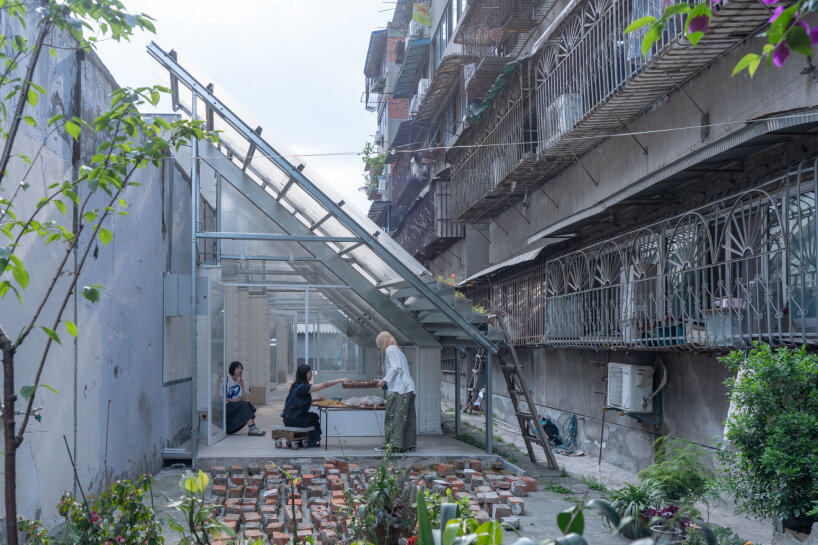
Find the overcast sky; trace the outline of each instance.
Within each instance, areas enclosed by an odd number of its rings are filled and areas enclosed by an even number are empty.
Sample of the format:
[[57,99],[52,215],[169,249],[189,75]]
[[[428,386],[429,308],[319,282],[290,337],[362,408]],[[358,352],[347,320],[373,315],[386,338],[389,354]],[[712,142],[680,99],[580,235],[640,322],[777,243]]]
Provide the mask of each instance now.
[[[136,13],[143,12],[155,18],[157,34],[139,33],[129,43],[101,42],[97,52],[121,86],[137,86],[157,83],[152,61],[144,48],[153,38],[165,48],[177,50],[182,62],[191,61],[231,95],[262,125],[265,133],[291,150],[302,155],[358,151],[371,139],[376,127],[375,114],[366,112],[360,100],[364,87],[363,69],[370,33],[386,25],[395,3],[377,0],[123,0],[127,10]],[[362,184],[362,162],[359,156],[306,157],[306,163],[328,181],[337,181],[347,199],[366,213],[370,204],[358,189]]]

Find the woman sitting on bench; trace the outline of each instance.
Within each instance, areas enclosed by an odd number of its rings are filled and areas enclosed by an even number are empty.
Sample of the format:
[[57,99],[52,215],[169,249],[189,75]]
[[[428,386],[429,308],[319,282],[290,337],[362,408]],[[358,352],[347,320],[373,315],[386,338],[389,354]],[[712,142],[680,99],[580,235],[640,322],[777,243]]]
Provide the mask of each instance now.
[[309,365],[302,364],[297,367],[295,381],[290,388],[282,415],[285,427],[314,427],[309,434],[308,447],[318,447],[320,443],[321,432],[319,415],[310,411],[312,400],[312,393],[343,382],[349,382],[350,378],[341,378],[314,385],[309,384],[313,376],[313,371]]

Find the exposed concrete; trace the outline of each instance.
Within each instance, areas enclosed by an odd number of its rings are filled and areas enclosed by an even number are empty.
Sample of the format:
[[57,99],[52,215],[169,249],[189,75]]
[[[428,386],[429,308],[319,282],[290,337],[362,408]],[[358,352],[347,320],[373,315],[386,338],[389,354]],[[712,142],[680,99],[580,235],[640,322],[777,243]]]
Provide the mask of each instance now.
[[[41,382],[59,390],[59,395],[39,389],[35,406],[42,406],[43,422],[31,421],[18,456],[18,505],[21,516],[40,518],[47,527],[59,521],[55,507],[63,491],[75,489],[73,475],[61,436],[65,435],[76,460],[78,475],[87,494],[97,492],[107,478],[132,477],[146,469],[155,470],[160,466],[162,445],[181,442],[189,425],[190,383],[163,383],[163,277],[167,239],[163,214],[168,208],[163,199],[164,181],[159,170],[149,166],[135,177],[142,185],[126,192],[130,216],[111,215],[105,224],[115,235],[108,247],[96,242],[77,283],[79,287],[96,284],[104,286],[101,301],[95,305],[74,294],[62,318],[77,323],[79,335],[74,343],[62,324],[57,329],[64,342],[51,348]],[[39,121],[39,129],[23,124],[14,151],[35,159],[28,179],[31,186],[16,204],[18,216],[25,217],[51,184],[72,178],[72,140],[64,131],[47,128],[47,120],[55,114],[76,115],[90,121],[107,108],[116,83],[94,53],[83,55],[66,36],[55,33],[47,41],[56,47],[56,59],[43,52],[33,79],[48,89],[35,108],[25,111]],[[18,252],[32,277],[21,306],[13,296],[0,300],[0,315],[7,330],[15,334],[30,320],[38,294],[43,294],[63,254],[64,245],[56,242],[45,251],[41,241],[32,236]],[[32,333],[17,354],[16,385],[31,384],[47,336],[39,330]],[[38,323],[51,325],[77,261],[71,257]],[[28,165],[13,158],[4,190],[23,178]],[[79,152],[86,161],[94,151],[97,143],[89,131],[82,131]],[[41,221],[56,219],[71,229],[73,209],[69,206],[66,216],[40,217]],[[0,33],[9,35],[8,18],[2,18]],[[38,26],[31,24],[25,33],[31,38]],[[88,239],[88,232],[80,235],[80,249]],[[102,202],[102,194],[91,202],[96,206]]]

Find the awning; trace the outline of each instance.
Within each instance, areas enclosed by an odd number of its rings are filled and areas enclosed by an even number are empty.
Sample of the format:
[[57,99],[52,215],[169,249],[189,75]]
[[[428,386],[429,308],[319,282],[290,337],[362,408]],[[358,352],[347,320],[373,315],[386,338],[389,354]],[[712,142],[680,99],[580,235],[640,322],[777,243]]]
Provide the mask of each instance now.
[[477,279],[491,274],[512,266],[528,262],[534,260],[542,251],[545,247],[541,247],[536,249],[519,255],[515,257],[489,267],[473,275],[458,283],[457,286],[463,286]]
[[371,33],[364,70],[365,77],[377,77],[382,75],[382,66],[383,58],[386,52],[387,38],[387,30],[379,30]]
[[415,94],[417,79],[429,48],[430,39],[427,37],[408,40],[407,46],[403,63],[392,93],[393,98],[409,98]]
[[394,137],[391,142],[390,147],[398,151],[403,151],[410,150],[415,146],[422,143],[428,135],[428,129],[424,124],[411,120],[406,120],[401,123]]
[[468,112],[468,123],[472,123],[481,118],[484,113],[489,109],[494,99],[504,87],[515,70],[527,57],[524,57],[506,64],[502,72],[488,90],[480,106],[477,110]]

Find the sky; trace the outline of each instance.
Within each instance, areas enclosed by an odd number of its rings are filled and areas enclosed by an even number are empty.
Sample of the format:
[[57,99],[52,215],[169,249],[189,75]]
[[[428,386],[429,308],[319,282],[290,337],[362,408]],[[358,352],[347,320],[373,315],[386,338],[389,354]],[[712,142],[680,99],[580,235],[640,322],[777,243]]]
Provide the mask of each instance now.
[[[128,42],[101,41],[96,51],[121,86],[140,86],[157,84],[154,65],[145,48],[154,39],[166,50],[175,49],[182,63],[191,62],[231,95],[263,128],[262,136],[268,135],[299,155],[360,151],[376,130],[375,114],[366,111],[361,101],[365,83],[363,69],[371,31],[382,29],[391,18],[394,3],[383,0],[123,0],[127,10],[133,13],[145,13],[156,19],[156,35],[140,31]],[[324,179],[338,184],[347,201],[366,213],[370,204],[358,189],[362,184],[363,163],[357,154],[321,157],[306,157],[306,163]]]

